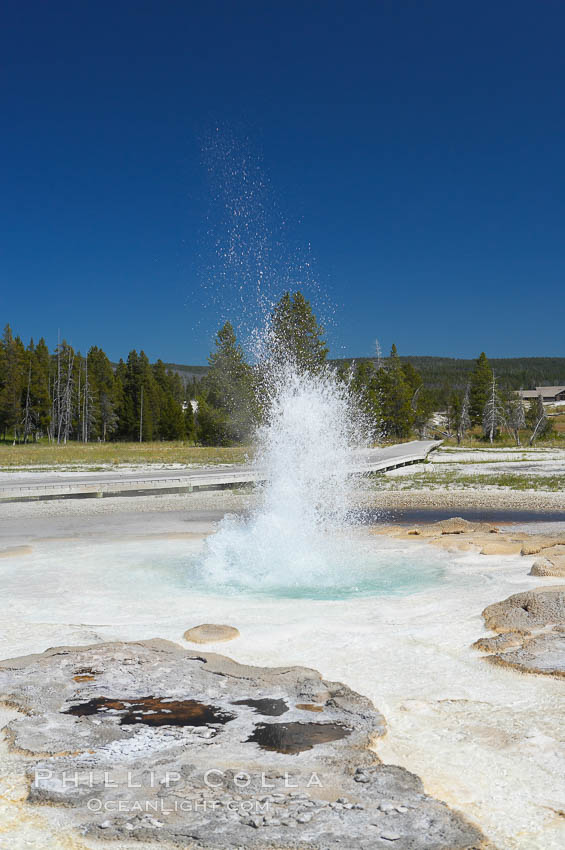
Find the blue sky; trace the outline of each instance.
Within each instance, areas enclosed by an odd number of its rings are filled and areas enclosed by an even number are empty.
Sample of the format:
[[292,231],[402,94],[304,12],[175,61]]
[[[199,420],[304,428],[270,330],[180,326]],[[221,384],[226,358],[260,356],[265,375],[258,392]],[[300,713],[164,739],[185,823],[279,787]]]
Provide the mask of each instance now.
[[557,0],[541,2],[331,2],[205,2],[26,2],[5,0],[0,11],[1,112],[0,157],[0,318],[26,339],[44,334],[52,345],[58,330],[80,350],[98,343],[115,359],[135,347],[172,362],[204,363],[215,326],[238,311],[240,295],[227,267],[219,290],[215,240],[223,235],[217,192],[222,173],[208,180],[206,144],[216,127],[228,138],[241,139],[239,150],[261,170],[265,203],[278,223],[275,274],[287,262],[291,284],[310,263],[308,293],[329,324],[328,336],[333,356],[371,355],[376,336],[386,350],[394,340],[401,353],[471,356],[565,355],[565,144],[565,6]]

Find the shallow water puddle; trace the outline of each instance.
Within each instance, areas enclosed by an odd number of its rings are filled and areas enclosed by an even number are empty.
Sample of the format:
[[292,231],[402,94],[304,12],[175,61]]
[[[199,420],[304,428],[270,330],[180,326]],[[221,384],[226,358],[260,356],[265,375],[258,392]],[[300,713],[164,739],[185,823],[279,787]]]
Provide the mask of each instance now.
[[291,755],[312,749],[315,745],[332,742],[346,737],[351,733],[351,729],[336,723],[313,723],[291,722],[287,723],[259,723],[247,741],[257,743],[263,749]]
[[195,700],[168,700],[164,698],[146,697],[130,700],[122,700],[103,697],[98,697],[68,708],[64,713],[80,717],[101,714],[112,717],[121,712],[119,719],[120,725],[141,724],[153,727],[168,726],[204,726],[210,724],[224,724],[234,719],[235,715],[215,706],[205,704]]
[[241,705],[250,707],[254,709],[256,713],[266,716],[279,716],[285,713],[289,710],[286,702],[282,699],[259,698],[257,699],[245,699],[232,702],[232,705]]

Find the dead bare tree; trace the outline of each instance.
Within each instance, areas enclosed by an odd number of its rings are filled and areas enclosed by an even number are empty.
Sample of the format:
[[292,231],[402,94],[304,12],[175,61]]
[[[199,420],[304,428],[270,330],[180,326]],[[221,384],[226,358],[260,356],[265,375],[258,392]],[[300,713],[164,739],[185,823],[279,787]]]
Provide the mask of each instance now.
[[505,423],[505,412],[497,389],[496,378],[493,372],[489,396],[484,408],[483,417],[483,429],[484,435],[488,437],[491,444],[493,444],[494,436],[499,428],[503,427]]
[[74,355],[71,347],[68,345],[66,351],[67,357],[65,365],[66,373],[64,377],[64,387],[62,379],[61,352],[58,352],[58,414],[57,439],[58,445],[62,442],[66,444],[70,436],[72,429],[73,395],[73,377]]
[[514,398],[510,399],[507,405],[506,414],[506,423],[509,430],[512,434],[515,440],[517,446],[521,446],[520,437],[520,430],[526,426],[525,410],[522,397],[518,395]]
[[536,418],[536,422],[529,441],[529,446],[533,445],[538,436],[543,433],[547,426],[548,421],[542,396],[539,394],[537,399]]
[[31,376],[32,372],[31,357],[28,368],[28,375],[26,397],[23,420],[22,418],[24,444],[27,443],[28,437],[32,430],[36,424],[36,419],[35,412],[32,408],[31,403]]
[[376,355],[375,360],[375,364],[378,371],[384,367],[384,363],[382,353],[382,349],[378,337],[375,340],[375,351]]
[[470,383],[468,382],[466,386],[465,392],[462,403],[459,419],[457,425],[457,442],[459,446],[471,426],[470,413],[469,411],[470,407]]
[[116,428],[118,421],[118,417],[113,403],[108,393],[102,392],[100,396],[100,420],[102,428],[102,438],[105,442],[108,435]]

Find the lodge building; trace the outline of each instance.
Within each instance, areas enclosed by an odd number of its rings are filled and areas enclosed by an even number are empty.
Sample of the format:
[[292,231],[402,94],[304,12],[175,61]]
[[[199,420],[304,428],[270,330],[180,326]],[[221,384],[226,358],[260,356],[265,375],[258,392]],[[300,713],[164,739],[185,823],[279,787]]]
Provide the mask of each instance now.
[[523,390],[519,391],[519,394],[522,399],[526,401],[531,401],[537,399],[540,395],[544,403],[550,404],[565,400],[565,385],[559,386],[539,386],[534,389],[536,390]]

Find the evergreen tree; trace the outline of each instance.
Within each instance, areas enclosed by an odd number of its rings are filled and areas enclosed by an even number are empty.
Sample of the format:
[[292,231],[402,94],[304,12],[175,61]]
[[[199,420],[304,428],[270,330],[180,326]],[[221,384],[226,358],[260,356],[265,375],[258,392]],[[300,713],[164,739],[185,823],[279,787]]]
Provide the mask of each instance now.
[[24,384],[24,356],[23,346],[18,338],[14,338],[10,326],[6,324],[0,345],[0,432],[5,438],[10,431],[13,435],[14,442],[17,439],[21,422],[21,403]]
[[86,443],[99,434],[100,398],[92,371],[92,364],[88,353],[84,359],[80,357],[79,368],[79,380],[78,385],[80,389],[78,396],[79,423],[77,425],[77,438]]
[[200,443],[206,446],[214,445],[221,446],[229,444],[228,429],[228,417],[225,411],[219,409],[208,403],[207,399],[202,395],[197,398],[198,403],[197,420],[197,436]]
[[42,337],[34,348],[31,357],[32,361],[31,376],[31,402],[35,416],[35,428],[34,435],[36,439],[40,436],[49,434],[51,430],[51,418],[52,408],[50,394],[50,356],[48,348],[43,337]]
[[160,411],[159,430],[159,438],[165,440],[179,440],[185,438],[185,414],[180,406],[171,395],[166,395]]
[[355,399],[364,418],[365,423],[373,437],[377,439],[382,436],[382,409],[377,370],[372,361],[363,360],[354,364],[352,370],[345,368],[338,372],[338,376],[344,381],[349,383],[353,399]]
[[160,439],[173,440],[184,439],[185,433],[185,420],[183,408],[185,394],[181,379],[177,373],[167,369],[162,361],[158,360],[153,366],[153,374],[158,390],[158,401],[159,407],[158,418],[154,435]]
[[492,369],[484,352],[482,352],[477,360],[471,376],[470,383],[469,413],[472,426],[482,424],[484,410],[490,395],[493,377]]
[[88,374],[93,398],[92,405],[94,419],[91,431],[91,437],[106,441],[118,427],[118,410],[120,399],[120,391],[119,380],[113,369],[109,359],[101,348],[94,346],[89,349],[87,357],[88,363]]
[[197,434],[195,417],[191,399],[188,397],[184,413],[184,429],[186,438],[189,442],[193,442],[197,439]]
[[210,370],[203,381],[202,394],[210,411],[216,409],[222,413],[222,417],[215,417],[215,428],[219,427],[220,422],[224,422],[225,432],[222,436],[222,443],[247,439],[256,423],[258,414],[254,386],[253,370],[246,362],[242,348],[238,345],[235,333],[231,324],[227,321],[216,336],[216,349],[209,357]]
[[317,371],[322,368],[327,358],[328,350],[323,339],[324,329],[318,324],[310,304],[298,290],[295,294],[285,293],[274,308],[271,319],[271,355],[284,360],[291,359],[299,370],[308,371]]
[[148,358],[143,350],[139,352],[138,365],[138,428],[142,441],[150,441],[158,436],[158,426],[160,415],[160,395],[158,385],[156,381]]
[[116,435],[119,439],[128,440],[136,439],[134,435],[136,419],[135,402],[133,395],[134,386],[132,366],[130,360],[134,355],[137,361],[137,352],[133,351],[128,356],[128,360],[127,365],[121,358],[116,368],[115,377],[116,407],[117,420]]
[[117,394],[121,399],[117,402],[118,418],[118,433],[121,438],[133,441],[150,441],[158,436],[158,426],[160,411],[160,391],[148,359],[143,350],[138,354],[136,350],[132,350],[129,354],[126,364],[120,362],[116,371],[116,378],[118,382]]
[[412,408],[412,399],[413,395],[411,386],[407,381],[397,352],[396,345],[393,344],[390,355],[387,368],[379,370],[377,374],[377,384],[381,401],[383,429],[386,436],[403,439],[410,436],[414,422],[414,412]]
[[[414,367],[410,362],[403,362],[401,365],[402,372],[407,385],[411,388],[412,393],[416,393],[421,388],[423,384],[422,376]],[[395,345],[393,345],[394,355],[397,359],[398,357],[397,351]],[[391,356],[392,358],[392,351]]]

